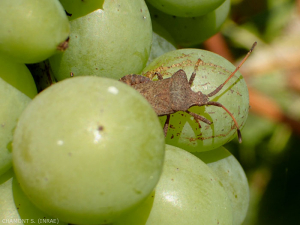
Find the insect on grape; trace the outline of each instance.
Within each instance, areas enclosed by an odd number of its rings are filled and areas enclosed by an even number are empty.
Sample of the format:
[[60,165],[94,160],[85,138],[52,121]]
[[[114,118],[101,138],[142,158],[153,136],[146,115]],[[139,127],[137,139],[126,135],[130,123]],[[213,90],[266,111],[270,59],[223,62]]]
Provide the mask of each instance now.
[[211,105],[223,108],[229,115],[232,119],[235,125],[239,142],[242,143],[242,138],[239,126],[235,118],[229,110],[219,102],[210,101],[209,98],[217,94],[234,75],[244,63],[257,44],[257,42],[255,42],[247,54],[241,62],[225,81],[209,94],[205,95],[201,91],[195,92],[191,89],[192,84],[195,78],[197,69],[201,61],[199,58],[195,65],[194,70],[189,80],[188,80],[185,72],[181,69],[176,72],[169,78],[164,79],[160,73],[154,73],[158,77],[158,81],[153,81],[149,78],[141,75],[131,74],[123,77],[119,80],[129,85],[135,89],[143,95],[151,105],[158,116],[166,115],[167,117],[163,130],[164,130],[165,137],[169,128],[170,115],[179,111],[186,112],[192,116],[201,128],[200,121],[210,125],[213,123],[204,117],[190,111],[189,108],[193,106],[206,106]]

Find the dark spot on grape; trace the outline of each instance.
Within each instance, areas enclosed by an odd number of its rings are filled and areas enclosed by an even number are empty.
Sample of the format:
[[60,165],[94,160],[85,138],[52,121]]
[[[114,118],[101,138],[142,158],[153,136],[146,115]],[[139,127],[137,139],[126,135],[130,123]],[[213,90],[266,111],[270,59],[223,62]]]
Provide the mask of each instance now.
[[70,72],[70,77],[74,77],[74,73],[72,72]]
[[98,131],[103,131],[104,129],[104,127],[102,126],[98,126]]
[[175,138],[174,137],[174,135],[172,133],[171,139]]
[[71,158],[72,154],[70,151],[68,154]]
[[158,15],[156,14],[154,14],[154,18],[158,18]]
[[172,17],[175,19],[178,17],[174,16]]

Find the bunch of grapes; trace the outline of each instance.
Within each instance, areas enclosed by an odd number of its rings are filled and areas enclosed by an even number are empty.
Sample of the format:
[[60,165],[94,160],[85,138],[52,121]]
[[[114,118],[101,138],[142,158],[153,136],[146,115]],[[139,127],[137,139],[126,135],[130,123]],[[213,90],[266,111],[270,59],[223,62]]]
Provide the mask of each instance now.
[[[175,49],[179,46],[187,47],[200,43],[217,32],[228,15],[230,0],[199,1],[161,0],[63,0],[1,0],[0,5],[0,209],[1,223],[17,224],[36,223],[142,225],[211,224],[234,225],[241,224],[246,215],[249,201],[249,190],[246,176],[238,161],[222,146],[236,136],[236,124],[223,108],[212,106],[193,106],[189,110],[208,119],[212,124],[200,122],[201,127],[190,113],[179,111],[171,115],[167,135],[163,132],[166,116],[158,117],[152,106],[137,90],[117,80],[128,74],[141,74],[157,82],[154,75],[158,73],[165,79],[172,76],[176,71],[183,69],[189,78],[195,70],[196,76],[191,87],[194,92],[210,93],[229,77],[235,67],[222,57],[210,52],[198,49]],[[234,117],[240,129],[244,126],[248,115],[249,101],[247,87],[241,74],[237,72],[211,100],[223,104]],[[46,73],[34,74],[35,80],[25,64],[46,63]],[[57,83],[41,88],[52,75]],[[196,70],[195,65],[201,61]]]

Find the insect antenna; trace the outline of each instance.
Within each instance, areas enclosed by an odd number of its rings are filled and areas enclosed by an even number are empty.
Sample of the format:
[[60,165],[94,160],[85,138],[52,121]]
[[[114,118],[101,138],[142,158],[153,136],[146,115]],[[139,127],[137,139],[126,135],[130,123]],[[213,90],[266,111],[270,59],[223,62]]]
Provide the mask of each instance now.
[[223,83],[219,86],[213,91],[206,96],[211,97],[218,93],[223,87],[235,74],[240,68],[247,59],[251,53],[254,49],[257,44],[257,42],[254,42],[254,43],[251,48],[247,54],[241,62],[231,74],[225,81],[224,83]]

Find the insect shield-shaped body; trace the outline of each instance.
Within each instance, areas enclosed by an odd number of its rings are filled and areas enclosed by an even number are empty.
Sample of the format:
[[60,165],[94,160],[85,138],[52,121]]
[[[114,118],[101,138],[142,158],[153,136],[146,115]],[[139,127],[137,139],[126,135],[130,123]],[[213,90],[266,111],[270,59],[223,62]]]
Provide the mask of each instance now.
[[[191,88],[185,72],[183,70],[179,70],[170,77],[165,79],[158,73],[157,74],[159,81],[153,81],[149,78],[139,75],[127,75],[119,80],[126,83],[142,94],[148,101],[152,106],[154,110],[158,116],[170,115],[179,111],[186,111],[192,106],[200,102],[204,103],[208,102],[208,98],[204,94],[200,95],[191,90]],[[167,134],[167,129],[164,133]]]
[[[136,75],[130,75],[123,78],[122,82],[136,83],[132,86],[143,95],[150,103],[160,118],[166,134],[166,143],[177,146],[192,152],[205,151],[216,148],[228,142],[235,136],[236,132],[240,134],[239,129],[244,126],[248,114],[249,106],[249,100],[247,87],[240,73],[235,73],[231,76],[232,72],[237,68],[220,56],[207,51],[196,49],[183,49],[170,52],[154,60],[149,66],[145,68],[144,81],[139,82],[140,78]],[[227,80],[223,88],[219,86]]]

